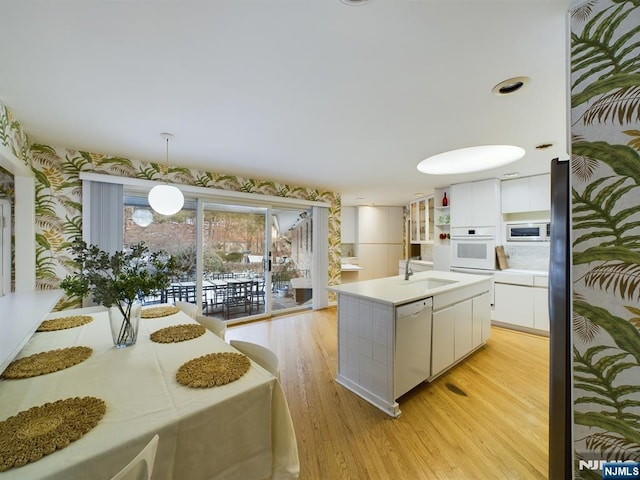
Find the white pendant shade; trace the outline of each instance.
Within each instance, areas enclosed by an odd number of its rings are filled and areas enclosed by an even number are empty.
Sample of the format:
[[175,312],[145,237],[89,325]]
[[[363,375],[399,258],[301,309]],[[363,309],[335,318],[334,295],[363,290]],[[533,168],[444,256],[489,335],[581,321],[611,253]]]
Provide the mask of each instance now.
[[526,152],[523,148],[509,145],[486,145],[464,148],[450,151],[438,154],[421,161],[417,166],[418,170],[423,173],[438,175],[441,174],[452,174],[473,172],[492,169],[518,160],[524,156]]
[[184,202],[184,196],[180,189],[171,185],[162,184],[154,186],[149,192],[148,197],[149,204],[153,210],[162,215],[173,215],[182,209]]

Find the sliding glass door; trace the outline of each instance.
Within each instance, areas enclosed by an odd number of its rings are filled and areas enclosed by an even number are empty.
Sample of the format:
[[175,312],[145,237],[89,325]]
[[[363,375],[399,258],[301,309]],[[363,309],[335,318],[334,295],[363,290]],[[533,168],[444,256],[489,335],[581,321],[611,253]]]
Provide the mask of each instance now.
[[205,295],[204,314],[221,317],[226,320],[236,320],[247,316],[266,315],[282,311],[311,308],[311,249],[312,224],[310,216],[311,210],[273,208],[215,203],[204,203],[202,229],[203,245],[202,252],[203,288]]
[[313,246],[313,209],[309,207],[255,205],[187,198],[183,209],[173,216],[158,215],[149,208],[146,196],[132,193],[124,195],[123,234],[123,247],[126,249],[143,240],[151,251],[163,250],[177,258],[179,269],[167,290],[145,299],[146,304],[184,301],[196,304],[203,315],[216,317],[232,323],[255,317],[268,316],[272,314],[312,308],[313,294],[312,284]]

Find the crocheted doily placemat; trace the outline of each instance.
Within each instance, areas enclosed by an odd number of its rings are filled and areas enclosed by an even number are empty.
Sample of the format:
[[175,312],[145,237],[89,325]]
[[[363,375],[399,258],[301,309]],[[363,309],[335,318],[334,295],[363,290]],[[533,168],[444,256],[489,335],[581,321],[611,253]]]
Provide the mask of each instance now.
[[36,331],[39,332],[54,331],[78,327],[93,321],[93,317],[88,315],[75,315],[73,316],[64,317],[43,321]]
[[207,388],[224,385],[240,378],[247,372],[250,366],[250,359],[241,353],[221,352],[210,354],[188,361],[179,368],[176,374],[176,380],[181,384],[193,388]]
[[180,342],[196,338],[204,334],[206,330],[202,325],[196,324],[183,324],[179,325],[176,325],[163,328],[154,332],[150,336],[151,340],[158,343],[171,343]]
[[9,364],[0,377],[10,379],[16,379],[33,377],[62,370],[80,363],[88,358],[92,352],[92,348],[81,346],[76,346],[67,348],[52,350],[38,353],[18,359]]
[[30,462],[34,462],[45,456],[65,447],[96,426],[106,411],[106,405],[103,400],[93,397],[76,397],[56,401],[22,411],[0,423],[0,472],[15,467],[20,467]]
[[142,315],[141,313],[142,318],[158,318],[167,316],[172,315],[178,312],[180,310],[174,306],[158,306],[156,307],[151,307],[142,309]]

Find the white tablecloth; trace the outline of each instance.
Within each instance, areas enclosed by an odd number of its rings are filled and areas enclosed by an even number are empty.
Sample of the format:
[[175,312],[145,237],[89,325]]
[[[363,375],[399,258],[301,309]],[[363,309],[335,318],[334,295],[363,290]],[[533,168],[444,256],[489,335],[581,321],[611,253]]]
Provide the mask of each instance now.
[[[119,350],[113,347],[106,312],[92,313],[94,321],[81,327],[53,332],[36,333],[20,353],[19,357],[53,349],[81,345],[93,348],[92,356],[80,364],[58,372],[28,379],[0,380],[0,421],[23,410],[62,398],[92,396],[103,399],[107,405],[106,414],[95,428],[65,448],[32,463],[0,473],[0,480],[21,479],[109,479],[135,456],[157,432],[160,437],[153,479],[228,479],[297,478],[299,464],[294,430],[285,398],[278,380],[253,362],[248,372],[238,380],[223,386],[205,389],[194,389],[179,385],[175,379],[176,370],[186,361],[209,353],[235,350],[209,331],[197,339],[173,344],[153,343],[149,337],[151,332],[173,324],[194,322],[182,312],[164,318],[142,319],[137,344]],[[52,314],[51,318],[83,313],[83,309]]]

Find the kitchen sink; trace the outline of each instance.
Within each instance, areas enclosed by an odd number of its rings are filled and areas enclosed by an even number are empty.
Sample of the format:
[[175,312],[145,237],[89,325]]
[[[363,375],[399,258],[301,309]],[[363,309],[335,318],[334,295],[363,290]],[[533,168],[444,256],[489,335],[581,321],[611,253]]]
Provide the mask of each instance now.
[[455,280],[450,280],[431,278],[425,279],[413,279],[405,280],[403,279],[399,281],[399,285],[406,285],[417,286],[429,289],[436,288],[452,284],[458,282]]

